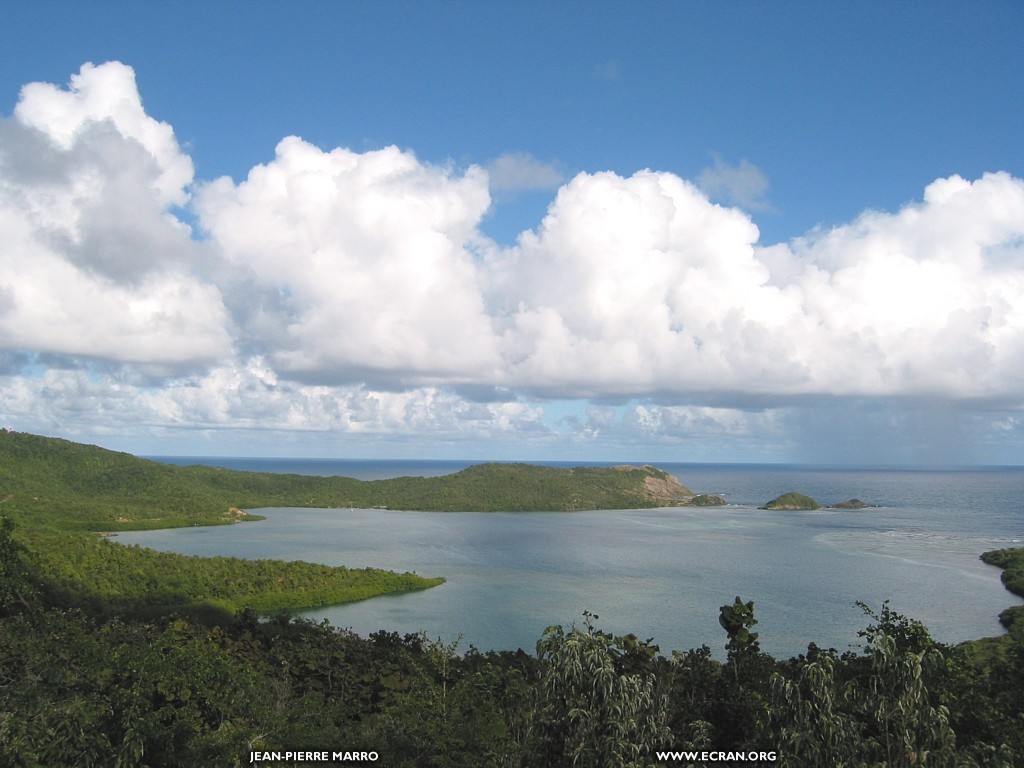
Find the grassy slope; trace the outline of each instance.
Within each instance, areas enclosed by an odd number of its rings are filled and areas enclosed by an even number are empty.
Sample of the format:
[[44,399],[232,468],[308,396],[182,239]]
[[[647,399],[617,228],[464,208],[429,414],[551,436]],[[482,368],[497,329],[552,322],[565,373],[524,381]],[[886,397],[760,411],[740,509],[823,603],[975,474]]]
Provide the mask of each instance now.
[[[0,432],[0,513],[17,521],[17,535],[33,551],[51,594],[69,604],[82,604],[100,611],[194,606],[234,609],[246,606],[267,610],[339,603],[389,592],[430,587],[444,580],[369,569],[359,570],[270,561],[254,562],[228,558],[193,558],[126,547],[88,534],[94,532],[233,523],[251,517],[237,509],[266,506],[381,507],[427,510],[556,510],[647,507],[672,503],[666,494],[652,495],[647,486],[667,483],[669,476],[655,468],[559,468],[488,464],[443,477],[361,481],[348,478],[241,472],[203,466],[179,467],[63,440],[13,432]],[[677,487],[678,495],[689,495],[685,488]]]

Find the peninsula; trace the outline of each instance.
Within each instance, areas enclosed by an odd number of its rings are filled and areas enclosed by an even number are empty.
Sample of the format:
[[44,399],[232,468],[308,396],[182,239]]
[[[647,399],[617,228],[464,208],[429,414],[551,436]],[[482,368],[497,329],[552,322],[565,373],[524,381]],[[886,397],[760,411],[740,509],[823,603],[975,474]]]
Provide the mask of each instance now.
[[358,600],[383,593],[428,588],[444,580],[372,569],[353,570],[301,563],[189,557],[118,545],[111,535],[118,531],[237,523],[261,519],[243,510],[265,507],[378,508],[431,511],[557,511],[642,508],[685,504],[699,498],[670,474],[651,466],[557,468],[522,464],[479,464],[448,476],[362,481],[351,478],[244,472],[206,466],[176,466],[64,440],[5,430],[0,431],[0,515],[13,521],[15,533],[41,565],[49,589],[58,600],[95,607],[98,612],[123,611],[130,607],[154,610],[190,608],[232,611],[247,606],[263,611],[300,608]]

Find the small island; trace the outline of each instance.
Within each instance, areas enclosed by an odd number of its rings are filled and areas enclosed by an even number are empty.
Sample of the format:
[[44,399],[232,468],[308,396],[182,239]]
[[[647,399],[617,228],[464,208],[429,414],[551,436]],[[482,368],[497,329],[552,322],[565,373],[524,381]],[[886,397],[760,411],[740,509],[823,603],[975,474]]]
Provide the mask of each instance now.
[[828,505],[827,509],[859,509],[874,508],[878,505],[869,504],[857,498],[852,498],[847,500]]
[[811,497],[797,492],[788,492],[757,508],[765,510],[800,511],[811,511],[820,509],[849,510],[857,510],[877,507],[877,505],[867,503],[857,498],[853,498],[831,504],[824,507]]
[[808,511],[820,509],[821,505],[812,498],[803,494],[795,492],[790,492],[782,495],[763,505],[758,509],[767,510],[796,511]]

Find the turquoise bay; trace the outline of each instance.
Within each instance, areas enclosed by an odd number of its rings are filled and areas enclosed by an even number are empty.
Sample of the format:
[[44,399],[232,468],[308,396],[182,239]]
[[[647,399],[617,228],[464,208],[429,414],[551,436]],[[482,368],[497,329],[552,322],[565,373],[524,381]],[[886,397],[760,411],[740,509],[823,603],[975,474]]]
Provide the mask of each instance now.
[[[694,491],[724,494],[729,507],[702,509],[674,508],[557,513],[431,513],[389,510],[269,509],[265,521],[231,526],[122,533],[118,541],[189,554],[304,560],[356,568],[370,566],[447,577],[447,583],[434,589],[307,611],[304,615],[365,634],[381,629],[461,641],[462,648],[531,650],[546,625],[581,621],[583,610],[598,614],[602,629],[653,638],[665,650],[724,644],[717,608],[738,595],[755,602],[763,648],[780,657],[801,653],[809,641],[843,650],[856,643],[866,620],[854,603],[861,600],[877,610],[888,599],[895,610],[923,621],[940,640],[952,642],[1000,633],[998,612],[1021,601],[1002,588],[998,570],[978,561],[980,552],[1024,543],[1024,471],[1017,469],[941,471],[828,470],[773,466],[660,464]],[[449,473],[473,462],[378,462],[180,459],[178,463],[212,463],[239,468],[367,477]],[[755,506],[789,490],[800,490],[827,504],[855,496],[880,506],[862,511],[766,512]]]

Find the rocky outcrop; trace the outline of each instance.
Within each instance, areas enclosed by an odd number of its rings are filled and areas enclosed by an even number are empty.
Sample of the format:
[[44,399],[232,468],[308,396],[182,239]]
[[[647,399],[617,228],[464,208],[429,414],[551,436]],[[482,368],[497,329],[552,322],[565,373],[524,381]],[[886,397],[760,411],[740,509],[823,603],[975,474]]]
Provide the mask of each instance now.
[[682,506],[704,507],[717,506],[723,506],[727,504],[726,500],[722,496],[714,494],[700,494],[682,502]]
[[639,467],[631,465],[619,465],[612,468],[621,471],[642,471],[646,475],[643,480],[644,495],[648,498],[655,500],[668,501],[675,501],[694,498],[695,494],[680,483],[678,479],[666,472],[650,465]]
[[857,498],[853,498],[847,500],[829,505],[827,508],[832,509],[861,509],[875,507],[876,505],[869,504]]
[[619,465],[612,468],[622,471],[643,471],[646,475],[643,481],[644,495],[648,498],[669,503],[674,506],[683,506],[704,507],[723,506],[727,504],[726,500],[721,496],[713,494],[697,494],[681,484],[678,479],[664,471],[650,465],[639,467],[631,465]]

